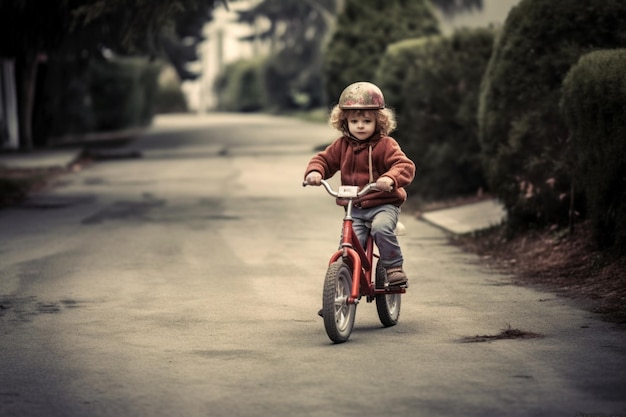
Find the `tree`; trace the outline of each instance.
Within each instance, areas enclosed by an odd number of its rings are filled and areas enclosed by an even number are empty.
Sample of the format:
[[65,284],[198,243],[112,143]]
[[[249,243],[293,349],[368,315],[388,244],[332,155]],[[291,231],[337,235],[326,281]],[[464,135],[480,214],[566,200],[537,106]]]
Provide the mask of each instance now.
[[64,0],[59,2],[28,0],[3,0],[0,4],[0,56],[15,57],[18,86],[19,115],[22,147],[32,148],[32,114],[36,93],[35,89],[39,65],[53,55],[65,54],[75,60],[88,60],[92,57],[101,55],[105,49],[120,54],[130,54],[158,56],[164,51],[159,41],[164,33],[175,33],[177,19],[184,13],[196,13],[207,21],[211,17],[205,13],[212,8],[216,0],[155,0],[148,2],[140,0]]
[[[241,39],[252,42],[262,40],[270,43],[270,56],[266,61],[264,80],[270,106],[280,110],[298,107],[317,107],[324,103],[321,73],[322,58],[321,54],[322,46],[331,30],[334,19],[335,0],[262,0],[250,9],[239,12],[239,21],[248,24],[254,28],[254,33]],[[270,23],[266,30],[259,31],[257,23],[260,17]]]
[[[336,94],[335,87],[324,88],[324,54],[329,48],[332,55],[332,47],[328,48],[336,29],[337,17],[345,11],[347,0],[262,0],[248,10],[240,12],[239,21],[250,25],[255,33],[242,39],[252,42],[262,40],[270,43],[271,50],[265,70],[265,81],[268,98],[274,107],[281,109],[299,106],[315,107],[327,104],[327,97],[335,98]],[[426,8],[426,1],[400,2],[400,8],[393,6],[392,2],[379,2],[386,10],[379,16],[392,22],[396,15],[403,16],[403,21],[419,18],[420,14],[412,12]],[[482,8],[482,0],[432,0],[433,5],[441,10],[444,15],[452,15]],[[266,18],[269,24],[266,30],[258,31],[258,18]],[[374,5],[371,0],[352,3],[351,7],[362,5],[367,8]],[[392,10],[395,15],[389,16],[387,10]],[[385,42],[392,42],[397,39],[388,38]],[[429,16],[430,23],[434,24],[433,16]],[[421,35],[421,31],[416,32]]]
[[208,20],[212,19],[213,3],[209,1],[198,4],[198,9],[187,9],[180,12],[175,19],[173,30],[162,31],[158,39],[159,42],[167,59],[172,65],[181,81],[197,79],[200,74],[190,71],[187,67],[187,63],[198,61],[198,45],[205,40],[203,33],[203,29]]
[[388,44],[404,39],[439,34],[439,28],[430,3],[426,0],[347,0],[344,11],[338,16],[336,29],[326,51],[324,71],[326,94],[336,101],[343,88],[356,81],[372,81],[381,58]]

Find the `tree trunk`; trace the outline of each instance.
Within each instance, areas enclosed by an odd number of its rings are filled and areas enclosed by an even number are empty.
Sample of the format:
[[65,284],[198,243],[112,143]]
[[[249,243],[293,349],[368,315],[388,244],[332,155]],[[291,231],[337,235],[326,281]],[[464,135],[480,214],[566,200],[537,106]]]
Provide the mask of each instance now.
[[34,101],[36,89],[38,68],[40,63],[45,61],[47,57],[45,53],[37,52],[35,53],[27,53],[22,71],[22,77],[20,85],[19,112],[20,138],[20,148],[24,150],[33,150],[33,145],[32,124]]

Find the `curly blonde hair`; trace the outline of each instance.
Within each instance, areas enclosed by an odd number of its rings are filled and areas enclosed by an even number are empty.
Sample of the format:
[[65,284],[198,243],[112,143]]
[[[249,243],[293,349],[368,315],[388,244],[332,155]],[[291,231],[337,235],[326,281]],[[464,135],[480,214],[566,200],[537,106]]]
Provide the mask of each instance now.
[[395,114],[392,109],[387,108],[370,110],[351,109],[343,110],[337,104],[330,112],[329,121],[329,125],[340,132],[346,134],[348,131],[347,120],[352,117],[359,116],[368,117],[374,119],[376,123],[376,131],[382,136],[387,136],[396,129],[397,123]]

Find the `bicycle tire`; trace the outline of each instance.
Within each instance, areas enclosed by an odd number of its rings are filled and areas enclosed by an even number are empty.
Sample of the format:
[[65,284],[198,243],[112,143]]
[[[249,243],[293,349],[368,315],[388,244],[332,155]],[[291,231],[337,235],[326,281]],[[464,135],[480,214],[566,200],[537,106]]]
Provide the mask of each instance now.
[[[380,294],[376,295],[376,306],[378,315],[381,322],[385,327],[390,327],[396,325],[399,319],[401,306],[401,293],[395,294]],[[376,267],[375,286],[378,290],[386,287],[387,281],[387,275],[383,266],[378,262]]]
[[352,272],[348,265],[340,259],[329,266],[326,274],[323,292],[323,312],[324,324],[327,335],[333,343],[342,343],[348,340],[351,334],[354,323],[356,311],[356,304],[349,304],[346,299],[350,296],[352,283]]

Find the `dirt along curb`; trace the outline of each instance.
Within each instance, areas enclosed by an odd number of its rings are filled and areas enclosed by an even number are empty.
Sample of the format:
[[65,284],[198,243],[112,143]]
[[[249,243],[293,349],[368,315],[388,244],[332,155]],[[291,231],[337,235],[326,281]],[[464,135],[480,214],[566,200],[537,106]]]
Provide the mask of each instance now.
[[626,259],[623,255],[602,251],[593,244],[590,225],[588,221],[577,224],[570,235],[566,231],[549,228],[542,230],[531,230],[509,237],[504,227],[495,228],[476,235],[455,236],[450,238],[451,243],[478,256],[477,262],[492,270],[511,275],[515,283],[519,285],[535,287],[578,302],[582,308],[597,314],[605,321],[614,323],[620,327],[626,329]]

